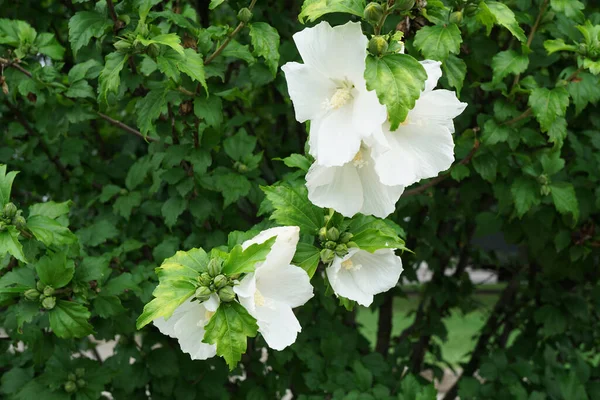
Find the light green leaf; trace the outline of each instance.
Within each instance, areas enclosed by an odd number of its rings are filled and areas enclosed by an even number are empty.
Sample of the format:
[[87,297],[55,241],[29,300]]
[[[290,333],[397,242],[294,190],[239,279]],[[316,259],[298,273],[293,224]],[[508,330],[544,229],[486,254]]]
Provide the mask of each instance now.
[[103,68],[103,65],[95,59],[90,59],[86,61],[75,65],[69,70],[68,77],[71,84],[76,82],[82,79],[94,79],[98,77]]
[[225,0],[210,0],[209,9],[212,10],[214,9],[223,3],[224,3]]
[[500,25],[506,27],[520,42],[526,42],[526,38],[523,30],[519,25],[513,12],[508,6],[500,2],[494,1],[483,1],[479,3],[478,11],[476,17],[482,24],[486,26],[488,37],[494,24]]
[[0,207],[4,207],[6,203],[10,202],[11,191],[13,182],[15,178],[18,173],[17,171],[12,171],[7,174],[6,171],[8,166],[0,164]]
[[88,44],[91,38],[94,37],[98,38],[102,36],[108,28],[112,27],[112,23],[107,14],[103,14],[92,11],[80,11],[71,17],[68,24],[69,28],[69,39],[74,54],[76,54],[79,49]]
[[318,267],[320,260],[320,251],[318,248],[311,244],[300,242],[297,246],[296,252],[293,259],[292,263],[300,267],[305,270],[311,279]]
[[556,144],[559,148],[562,147],[564,140],[567,136],[567,123],[565,117],[557,117],[554,121],[548,130],[547,134],[550,142]]
[[548,154],[543,154],[540,159],[544,173],[550,176],[556,174],[564,168],[565,164],[565,160],[560,157],[560,151],[555,151]]
[[579,205],[573,185],[566,182],[558,182],[550,184],[550,186],[552,199],[556,209],[561,214],[571,214],[576,222],[579,217]]
[[529,98],[529,106],[532,108],[533,114],[539,122],[543,132],[547,132],[558,117],[565,117],[567,107],[569,103],[569,95],[567,91],[564,87],[559,87],[554,89],[540,88],[533,89]]
[[202,55],[191,49],[187,48],[188,49],[184,49],[185,59],[177,64],[180,71],[187,75],[193,80],[199,82],[203,86],[208,94],[208,88],[206,82],[204,68],[204,62],[202,58]]
[[255,148],[257,140],[255,136],[249,136],[243,128],[238,133],[228,138],[223,141],[223,146],[225,153],[235,161],[241,161],[243,158],[252,154]]
[[600,60],[595,61],[589,58],[585,58],[583,62],[583,67],[589,70],[592,74],[596,75],[600,75]]
[[312,22],[324,15],[330,13],[336,13],[336,12],[353,14],[362,18],[363,16],[366,0],[305,0],[298,18],[302,23],[306,23],[306,21]]
[[460,95],[465,77],[466,77],[467,67],[464,61],[460,58],[454,55],[450,54],[447,59],[443,61],[442,67],[444,75],[447,79],[450,86],[456,88],[457,94]]
[[108,93],[118,93],[120,82],[120,73],[123,68],[128,57],[126,54],[115,52],[111,52],[105,58],[105,65],[99,76],[99,84],[98,91],[100,100],[106,101]]
[[375,90],[379,99],[380,103],[386,105],[392,131],[397,129],[400,123],[405,120],[409,110],[413,108],[423,89],[427,75],[424,69],[419,62],[409,55],[401,54],[391,54],[381,57],[367,56],[366,63],[365,77],[368,90]]
[[540,204],[541,198],[540,200],[539,184],[533,180],[525,177],[517,177],[514,181],[511,187],[511,192],[517,213],[520,218],[534,206]]
[[11,255],[21,262],[28,263],[23,252],[23,248],[21,244],[18,239],[19,235],[19,231],[13,226],[6,226],[4,230],[0,232],[0,259],[4,257],[7,253]]
[[258,330],[258,326],[255,319],[249,314],[243,306],[236,302],[230,302],[221,304],[209,322],[205,327],[205,333],[203,342],[217,345],[217,355],[223,357],[231,370],[233,370],[245,352],[247,347],[247,337],[252,337],[256,336]]
[[66,286],[70,282],[73,277],[75,268],[73,260],[67,260],[66,253],[55,253],[55,254],[42,257],[41,259],[36,262],[35,266],[36,272],[42,283],[49,285],[56,289]]
[[184,55],[184,50],[180,43],[181,43],[180,37],[175,33],[168,33],[166,34],[161,34],[148,39],[143,38],[138,36],[137,39],[142,45],[147,46],[154,44],[159,44],[167,46],[171,48],[181,55]]
[[250,24],[250,32],[251,42],[254,49],[254,54],[257,56],[263,57],[273,76],[276,75],[280,58],[279,49],[280,36],[276,29],[264,22],[258,22]]
[[74,302],[63,300],[58,300],[55,307],[49,311],[50,326],[56,336],[65,339],[78,338],[86,336],[93,333],[93,328],[89,323],[90,313],[86,307],[80,304]]
[[376,229],[367,229],[354,235],[352,241],[356,243],[360,249],[373,253],[377,250],[386,248],[391,249],[404,249],[405,242],[396,235],[387,235]]
[[43,33],[38,35],[35,41],[35,46],[37,46],[39,53],[44,54],[55,60],[60,60],[64,57],[65,48],[61,45],[57,41],[54,34],[48,33]]
[[556,12],[564,14],[568,18],[580,21],[584,19],[584,14],[582,10],[586,9],[584,4],[577,0],[550,0],[550,4],[552,9]]
[[73,202],[69,200],[61,203],[57,203],[53,201],[49,201],[44,203],[39,203],[32,205],[29,209],[29,217],[36,215],[42,215],[52,219],[57,219],[57,218],[68,214],[73,203]]
[[71,85],[65,94],[68,98],[94,98],[94,92],[92,86],[85,80],[79,80]]
[[58,245],[58,246],[71,244],[77,242],[77,237],[67,228],[55,220],[42,215],[35,215],[27,219],[27,228],[33,233],[35,237],[47,246]]
[[460,30],[456,24],[451,23],[446,25],[442,25],[426,26],[417,31],[414,41],[414,46],[428,59],[432,59],[442,61],[449,57],[449,53],[458,54],[460,51],[460,46],[462,39]]
[[177,221],[178,217],[185,211],[187,203],[185,199],[178,196],[172,196],[164,203],[161,209],[162,214],[165,219],[165,223],[170,229],[174,226]]
[[565,43],[563,39],[553,39],[551,40],[546,40],[544,43],[544,47],[548,53],[550,55],[558,51],[577,51],[577,47],[574,45],[569,45]]
[[315,235],[324,223],[324,214],[322,209],[313,205],[308,199],[306,190],[304,186],[294,188],[284,185],[276,185],[278,186],[261,187],[267,198],[272,204],[275,209],[270,218],[274,220],[279,224],[285,226],[299,226],[304,233]]
[[513,50],[501,51],[492,58],[493,82],[500,82],[507,76],[510,74],[521,74],[527,69],[529,62],[528,56],[520,54]]
[[194,114],[208,125],[214,127],[218,127],[222,124],[223,120],[222,101],[220,97],[213,95],[209,97],[199,96],[194,99]]
[[297,168],[301,170],[306,172],[309,170],[311,163],[306,156],[299,154],[292,154],[284,159],[278,158],[274,158],[274,160],[278,160],[283,161],[285,165],[291,168]]
[[231,251],[228,257],[223,264],[222,271],[225,274],[230,275],[254,272],[256,263],[264,261],[271,250],[271,248],[275,242],[276,237],[273,237],[261,244],[253,244],[244,250],[240,244],[236,245]]

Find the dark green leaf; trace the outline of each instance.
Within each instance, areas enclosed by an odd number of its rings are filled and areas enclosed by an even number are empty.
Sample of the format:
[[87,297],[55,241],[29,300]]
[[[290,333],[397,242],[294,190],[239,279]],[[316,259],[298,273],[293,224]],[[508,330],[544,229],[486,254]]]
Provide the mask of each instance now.
[[93,328],[88,321],[90,313],[86,307],[80,304],[74,302],[63,300],[58,300],[55,307],[49,311],[50,326],[56,336],[64,339],[79,338],[93,333]]

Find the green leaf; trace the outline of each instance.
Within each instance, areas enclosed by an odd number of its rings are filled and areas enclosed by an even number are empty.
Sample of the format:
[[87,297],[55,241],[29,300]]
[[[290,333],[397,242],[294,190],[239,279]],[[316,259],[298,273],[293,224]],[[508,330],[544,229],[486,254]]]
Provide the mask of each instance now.
[[204,67],[204,62],[202,58],[202,55],[191,49],[187,48],[188,49],[184,49],[185,59],[181,62],[177,64],[180,71],[187,75],[193,80],[200,83],[208,94],[208,88],[206,82]]
[[88,322],[90,315],[89,310],[84,306],[74,302],[63,300],[58,300],[55,307],[49,311],[50,326],[56,336],[64,339],[77,338],[83,337],[93,333],[93,328]]
[[513,50],[501,51],[492,58],[493,82],[497,83],[501,81],[510,74],[515,74],[515,75],[523,73],[528,68],[529,60],[526,55],[519,54]]
[[300,154],[292,154],[284,159],[278,158],[273,159],[276,160],[283,161],[285,165],[291,168],[297,168],[305,172],[309,170],[311,163],[309,159],[305,156]]
[[201,182],[206,188],[220,192],[224,198],[224,207],[226,207],[242,198],[250,193],[252,186],[248,178],[238,173],[235,173],[225,168],[220,167],[215,170],[211,176],[202,176]]
[[225,274],[230,275],[254,272],[255,268],[255,264],[264,261],[271,250],[271,248],[275,242],[276,237],[273,237],[261,244],[253,244],[243,251],[241,244],[236,245],[231,251],[228,257],[223,264],[222,271]]
[[223,116],[222,101],[220,97],[213,95],[209,97],[199,96],[194,99],[194,115],[203,121],[208,125],[214,127],[219,127],[223,121]]
[[254,54],[264,58],[267,66],[274,77],[276,75],[279,63],[279,46],[280,38],[279,34],[275,28],[268,24],[263,22],[258,22],[249,24],[251,41],[254,50]]
[[105,31],[113,25],[107,14],[94,12],[95,11],[81,11],[74,14],[69,21],[69,39],[74,54],[76,54],[79,49],[88,44],[91,38],[94,37],[98,38],[104,35]]
[[210,0],[209,9],[212,10],[214,9],[223,3],[224,3],[225,0]]
[[167,46],[171,48],[181,55],[184,55],[184,50],[180,43],[181,43],[180,37],[175,33],[168,33],[166,34],[161,34],[148,39],[143,38],[138,36],[137,39],[142,45],[147,46],[154,44],[159,44]]
[[35,237],[47,246],[58,245],[66,245],[74,243],[77,241],[77,237],[66,227],[62,225],[57,221],[42,215],[35,215],[27,219],[27,228],[33,233]]
[[4,230],[0,232],[0,259],[4,257],[7,253],[11,255],[21,262],[28,263],[23,252],[23,248],[21,244],[18,239],[19,235],[19,231],[13,226],[6,226]]
[[79,80],[71,85],[65,94],[68,98],[93,98],[95,97],[93,89],[86,80]]
[[567,91],[564,87],[559,87],[554,89],[540,88],[533,89],[529,98],[529,105],[533,112],[533,114],[539,122],[543,132],[547,132],[558,117],[565,117],[567,107],[569,103],[569,95]]
[[387,106],[390,123],[392,131],[396,130],[401,122],[405,120],[409,110],[413,108],[424,87],[424,83],[427,77],[426,72],[419,62],[412,57],[404,54],[391,54],[381,57],[367,56],[366,63],[365,77],[368,90],[375,90],[379,99],[380,103]]
[[451,168],[450,173],[451,177],[458,182],[462,181],[464,179],[470,176],[470,171],[468,167],[466,165],[462,164],[456,164]]
[[489,119],[484,125],[483,130],[482,141],[487,145],[492,145],[496,144],[500,142],[506,142],[511,134],[511,128],[505,125],[498,125],[494,119]]
[[6,203],[10,202],[11,190],[13,182],[18,172],[12,171],[7,174],[6,171],[8,166],[0,164],[0,207],[4,207]]
[[306,190],[304,186],[296,188],[283,185],[276,185],[278,186],[261,187],[267,198],[272,204],[275,209],[270,218],[274,220],[279,224],[285,226],[299,226],[304,233],[315,235],[324,223],[324,214],[322,209],[313,205],[308,199]]
[[577,51],[577,46],[573,45],[569,45],[565,43],[563,39],[553,39],[551,40],[546,40],[544,43],[544,47],[548,53],[550,55],[558,51]]
[[417,31],[414,41],[414,46],[428,59],[432,59],[442,61],[448,58],[450,53],[457,54],[460,52],[460,46],[462,39],[460,30],[456,24],[452,23],[445,25],[426,26]]
[[164,203],[161,209],[162,214],[165,219],[165,223],[170,229],[174,226],[177,221],[178,217],[185,211],[187,203],[185,199],[178,196],[172,196]]
[[365,0],[305,0],[298,18],[302,23],[306,23],[306,21],[312,22],[324,15],[330,13],[336,13],[336,12],[352,14],[362,18],[363,16],[365,5]]
[[450,86],[456,88],[457,93],[459,96],[463,86],[464,80],[466,76],[467,68],[466,63],[460,58],[454,55],[450,54],[447,59],[443,61],[442,67],[444,74],[446,77]]
[[590,72],[595,75],[599,75],[600,73],[600,60],[595,61],[589,58],[585,58],[583,62],[583,67],[587,69],[589,69]]
[[54,34],[48,33],[43,33],[38,35],[35,41],[34,45],[37,46],[39,53],[44,54],[55,60],[60,60],[64,57],[65,48],[61,45],[57,41]]
[[292,263],[300,267],[305,270],[311,279],[316,271],[320,261],[320,251],[318,248],[311,244],[300,242],[297,246],[296,252],[293,259]]
[[75,268],[73,260],[67,260],[66,253],[54,253],[56,254],[42,257],[35,265],[36,272],[42,283],[49,285],[56,289],[66,286],[70,282],[73,277]]
[[539,185],[538,183],[531,179],[523,177],[517,177],[514,181],[511,187],[511,193],[515,204],[515,208],[519,217],[520,218],[531,209],[532,206],[539,205],[541,200],[540,198]]
[[221,55],[224,57],[231,57],[243,60],[249,63],[253,63],[255,60],[252,54],[249,49],[249,45],[243,45],[235,40],[231,40],[227,47],[222,51]]
[[582,21],[584,18],[584,14],[582,10],[586,9],[584,4],[577,0],[550,0],[550,4],[552,9],[556,12],[564,14],[568,18],[573,19],[577,21]]
[[595,89],[600,86],[600,77],[595,76],[586,72],[580,72],[577,79],[572,80],[567,86],[567,90],[573,101],[576,110],[576,114],[580,114],[587,106],[589,104],[596,104],[600,99],[600,91]]
[[145,96],[137,102],[136,106],[137,116],[137,123],[140,130],[145,136],[152,131],[154,131],[154,121],[159,118],[161,114],[167,112],[167,102],[166,98],[167,92],[164,88],[158,88],[152,90]]
[[549,137],[549,141],[558,145],[559,149],[564,141],[567,136],[567,123],[565,117],[558,117],[552,124],[547,132]]
[[221,304],[209,322],[205,327],[205,333],[203,341],[210,344],[216,344],[217,350],[217,355],[223,357],[232,371],[241,359],[241,355],[246,352],[247,344],[247,337],[252,337],[256,336],[258,330],[258,326],[255,319],[249,314],[243,306],[236,302],[222,303]]
[[576,222],[579,217],[579,205],[573,185],[571,183],[563,182],[550,183],[551,196],[556,209],[560,214],[571,214]]
[[253,136],[249,136],[243,128],[238,133],[228,138],[223,141],[223,146],[225,153],[235,161],[239,161],[243,160],[243,158],[252,154],[256,146],[257,139]]
[[119,314],[125,311],[125,309],[122,305],[120,299],[116,296],[111,296],[101,295],[95,298],[93,302],[95,312],[102,318],[108,318],[115,315]]
[[380,249],[404,249],[405,242],[396,235],[387,235],[376,229],[367,229],[353,236],[352,241],[356,243],[360,249],[365,250],[372,253]]
[[549,176],[553,175],[557,173],[563,169],[565,165],[565,161],[560,157],[560,151],[555,151],[549,154],[543,154],[540,159],[545,174],[549,175]]
[[120,82],[120,73],[123,68],[128,57],[126,54],[115,52],[111,52],[105,58],[105,65],[99,76],[99,85],[98,89],[99,95],[99,99],[106,102],[108,93],[118,93]]
[[477,155],[473,158],[472,163],[475,170],[483,179],[491,183],[495,182],[497,170],[498,163],[495,157],[490,153],[477,153]]
[[523,30],[519,25],[513,12],[508,6],[500,2],[492,1],[483,1],[479,3],[478,11],[476,17],[487,29],[488,37],[494,24],[500,25],[506,27],[520,42],[526,42],[526,38]]

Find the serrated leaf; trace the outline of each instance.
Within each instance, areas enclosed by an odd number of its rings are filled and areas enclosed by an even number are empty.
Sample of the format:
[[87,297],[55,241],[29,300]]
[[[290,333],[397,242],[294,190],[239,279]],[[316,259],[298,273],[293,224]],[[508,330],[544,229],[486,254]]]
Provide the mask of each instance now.
[[568,18],[573,19],[580,22],[584,18],[584,14],[582,10],[586,9],[584,4],[577,0],[550,0],[550,5],[553,10],[560,13],[564,14]]
[[58,246],[71,244],[76,242],[77,238],[69,229],[53,219],[40,215],[35,215],[27,219],[27,228],[33,233],[35,237],[47,246],[58,245]]
[[326,14],[339,12],[340,13],[347,13],[355,15],[362,18],[363,16],[366,0],[305,0],[298,18],[303,24],[307,21],[312,22]]
[[2,231],[0,231],[0,259],[4,257],[7,253],[11,255],[21,262],[28,263],[23,252],[23,248],[21,244],[18,239],[19,235],[19,231],[13,226],[8,226]]
[[231,251],[228,257],[223,264],[222,271],[225,274],[230,275],[254,272],[256,264],[265,260],[277,238],[273,237],[263,243],[259,244],[253,244],[244,250],[240,244],[236,245]]
[[470,171],[468,167],[466,165],[462,164],[456,164],[451,168],[450,172],[452,179],[457,180],[455,181],[459,182],[466,178],[470,176]]
[[590,103],[595,105],[600,99],[600,90],[595,89],[600,86],[600,77],[584,72],[579,72],[577,79],[572,80],[567,86],[567,90],[572,99],[576,109],[576,114],[580,114]]
[[489,145],[493,145],[498,143],[507,141],[511,133],[511,128],[505,125],[498,125],[494,119],[490,119],[484,124],[483,131],[482,140],[485,144]]
[[320,251],[318,248],[311,244],[301,242],[297,244],[296,251],[292,263],[298,266],[305,270],[310,278],[312,278],[318,267],[320,260]]
[[414,46],[428,59],[432,59],[442,61],[448,58],[449,54],[458,54],[460,51],[460,46],[462,39],[460,30],[456,24],[452,23],[443,25],[426,26],[417,31],[414,41]]
[[466,76],[467,68],[466,63],[460,58],[454,55],[450,54],[444,61],[442,65],[444,75],[448,81],[448,84],[452,87],[456,88],[457,93],[459,96],[463,86],[464,80]]
[[203,96],[199,96],[194,99],[194,114],[208,125],[214,127],[219,127],[223,121],[222,101],[220,97],[213,95],[207,98]]
[[74,54],[76,54],[79,49],[88,44],[91,38],[94,37],[98,38],[102,36],[108,28],[112,27],[112,23],[107,14],[103,14],[92,11],[81,11],[74,14],[69,21],[69,39]]
[[43,257],[35,263],[36,272],[41,282],[56,289],[66,286],[70,282],[73,277],[75,268],[73,260],[67,260],[66,253],[55,253],[55,254]]
[[550,55],[558,51],[576,51],[577,47],[573,45],[569,45],[565,43],[563,39],[553,39],[551,40],[546,40],[544,43],[544,47],[548,53]]
[[550,176],[555,174],[562,170],[565,166],[565,162],[560,156],[560,152],[556,151],[549,154],[543,154],[540,159],[544,173]]
[[564,87],[558,87],[553,89],[541,88],[537,88],[532,90],[528,103],[532,110],[534,115],[540,124],[543,132],[547,132],[558,118],[565,116],[567,107],[569,103],[569,95],[567,91]]
[[579,206],[576,194],[572,184],[564,182],[556,182],[550,184],[551,196],[556,209],[561,214],[571,214],[576,222],[579,217]]
[[4,207],[4,205],[10,201],[11,191],[13,182],[15,178],[18,173],[17,171],[12,171],[7,174],[6,171],[8,166],[0,164],[0,207]]
[[392,54],[381,57],[367,56],[366,63],[365,77],[368,90],[375,90],[381,104],[386,105],[388,112],[391,129],[393,131],[397,129],[400,123],[405,120],[409,110],[413,108],[423,89],[427,75],[424,69],[419,62],[412,57],[404,54]]
[[181,55],[184,55],[184,50],[180,43],[181,43],[180,37],[175,33],[169,33],[165,34],[161,34],[148,39],[140,37],[136,38],[142,45],[147,46],[154,44],[159,44],[167,46],[174,50]]
[[60,60],[64,57],[65,48],[61,45],[57,41],[54,34],[48,33],[40,33],[36,38],[34,45],[37,46],[39,53],[44,54],[55,60]]
[[204,61],[202,55],[191,49],[187,48],[188,49],[184,49],[185,59],[183,62],[178,63],[178,67],[180,71],[187,75],[193,80],[200,83],[208,94],[208,88],[206,82],[204,67]]
[[270,218],[274,220],[279,224],[285,226],[299,226],[304,233],[315,235],[324,223],[324,214],[322,209],[313,205],[308,199],[305,187],[293,188],[289,186],[281,185],[275,186],[261,187],[267,198],[272,204],[275,209]]
[[258,22],[249,24],[251,41],[255,55],[265,58],[265,62],[274,77],[276,75],[279,63],[280,54],[279,53],[279,46],[280,38],[279,34],[275,28],[268,24],[263,22]]
[[508,50],[497,53],[492,59],[493,82],[500,82],[507,76],[510,74],[521,74],[527,69],[529,62],[527,55],[520,54],[513,50]]
[[214,9],[223,3],[224,3],[225,0],[210,0],[209,9],[212,10]]
[[491,183],[495,182],[497,171],[497,161],[493,154],[489,153],[485,154],[479,153],[473,158],[472,163],[475,170],[482,178]]
[[166,201],[161,208],[161,213],[165,219],[165,223],[170,229],[174,226],[177,221],[178,217],[185,211],[186,205],[186,200],[178,196],[173,196]]
[[101,295],[96,297],[93,302],[94,306],[94,310],[100,317],[104,318],[108,318],[115,315],[119,314],[125,311],[125,309],[122,305],[120,299],[116,296],[111,296]]
[[361,249],[372,253],[379,249],[387,248],[396,249],[405,249],[405,243],[403,239],[399,237],[397,232],[383,220],[370,216],[359,215],[352,218],[348,227],[348,231],[353,234],[352,241],[356,243]]
[[93,89],[86,80],[79,80],[71,85],[65,94],[68,98],[95,98]]
[[476,17],[487,29],[488,37],[494,24],[500,25],[506,27],[520,42],[526,42],[526,38],[523,30],[519,25],[513,12],[507,5],[496,1],[486,1],[479,2],[479,5]]
[[222,51],[221,55],[224,57],[231,57],[243,60],[249,63],[253,63],[255,60],[252,54],[249,49],[249,45],[243,45],[235,40],[231,40],[227,47]]
[[535,205],[539,205],[541,200],[539,190],[539,184],[531,179],[523,177],[516,178],[511,186],[511,192],[517,213],[520,218]]
[[167,92],[164,88],[158,88],[150,91],[146,96],[139,100],[136,105],[137,117],[137,123],[141,133],[146,135],[154,130],[154,121],[159,118],[162,113],[167,111],[167,102],[166,98]]
[[223,357],[232,371],[241,359],[241,355],[246,352],[247,344],[247,337],[255,337],[258,331],[258,326],[255,319],[249,314],[243,306],[236,302],[222,303],[205,327],[205,333],[203,341],[217,346],[217,355]]
[[89,324],[90,312],[85,306],[74,302],[63,300],[58,300],[55,307],[49,311],[50,326],[56,336],[64,339],[77,338],[83,337],[93,333],[93,327]]
[[223,141],[223,146],[225,153],[235,161],[241,161],[243,158],[252,154],[256,146],[257,139],[253,136],[249,136],[243,128],[239,132]]
[[100,100],[106,101],[108,93],[118,93],[120,82],[120,73],[123,68],[128,57],[126,54],[115,52],[111,52],[105,58],[105,65],[99,76],[99,84],[98,91]]
[[283,161],[285,165],[291,168],[297,168],[305,172],[309,170],[311,163],[307,157],[303,155],[299,154],[292,154],[284,159],[278,158],[274,158],[274,160],[278,160]]

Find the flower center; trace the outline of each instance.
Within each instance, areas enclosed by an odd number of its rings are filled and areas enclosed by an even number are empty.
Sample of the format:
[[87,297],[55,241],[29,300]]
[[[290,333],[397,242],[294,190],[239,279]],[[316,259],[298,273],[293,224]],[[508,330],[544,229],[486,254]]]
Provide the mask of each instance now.
[[359,169],[363,168],[364,166],[368,165],[368,161],[365,158],[361,149],[357,152],[352,161],[353,166]]
[[352,90],[354,89],[354,85],[348,81],[343,81],[338,84],[335,92],[330,99],[325,101],[324,106],[325,110],[336,110],[342,107],[351,101],[353,98]]
[[363,266],[359,264],[354,264],[352,260],[349,258],[341,263],[341,266],[345,269],[349,271],[353,271],[358,270]]
[[206,321],[210,320],[215,313],[216,312],[207,310],[205,313],[205,319]]
[[257,289],[254,295],[254,298],[256,306],[264,306],[265,304],[265,299],[259,290]]

